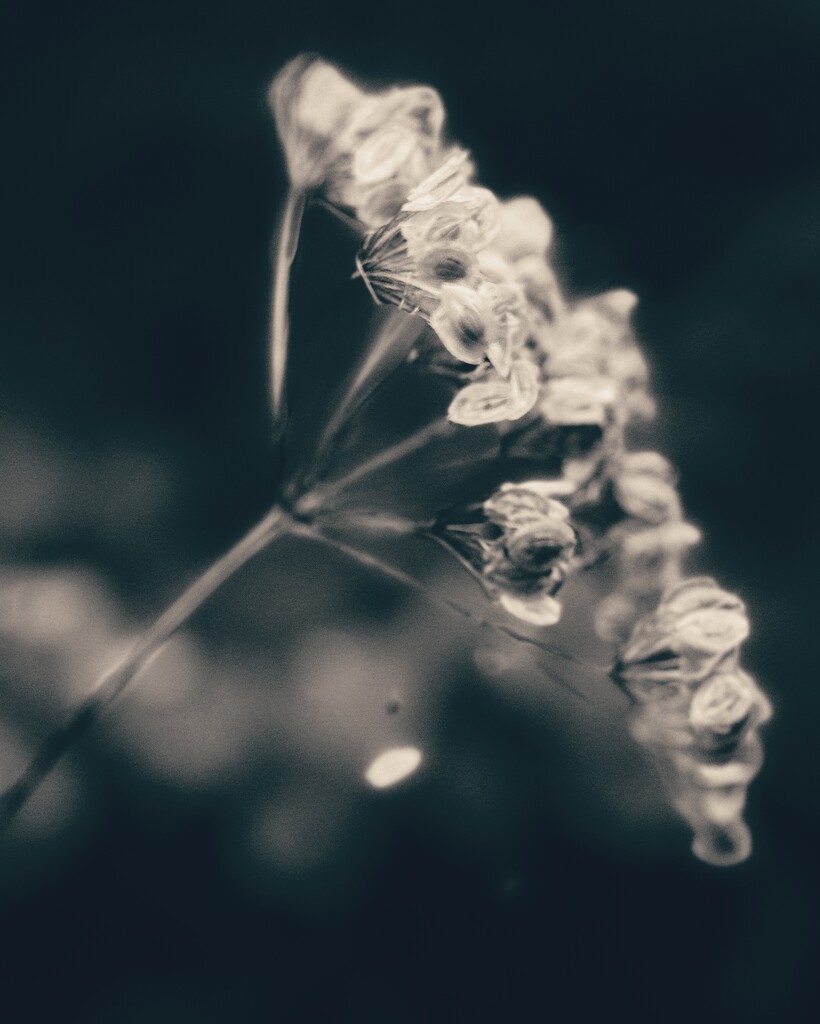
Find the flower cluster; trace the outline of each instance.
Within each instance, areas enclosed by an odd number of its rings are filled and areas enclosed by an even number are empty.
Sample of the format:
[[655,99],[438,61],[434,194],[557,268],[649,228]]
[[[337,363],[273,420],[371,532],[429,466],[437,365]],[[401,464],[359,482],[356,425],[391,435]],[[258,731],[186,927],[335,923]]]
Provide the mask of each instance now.
[[749,832],[742,818],[747,789],[762,764],[762,750],[758,729],[772,714],[765,696],[739,664],[739,647],[750,631],[743,603],[706,576],[681,581],[665,592],[656,610],[640,619],[620,652],[613,674],[639,706],[632,723],[633,736],[655,756],[663,768],[673,805],[694,830],[694,852],[705,861],[730,864],[745,858],[750,850]]
[[491,246],[498,237],[504,238],[504,207],[490,191],[469,182],[473,170],[465,150],[454,150],[441,167],[410,192],[398,215],[366,236],[357,264],[361,275],[377,302],[389,302],[428,321],[447,353],[447,368],[469,370],[469,383],[455,396],[448,413],[450,420],[468,426],[520,418],[534,406],[539,390],[539,370],[527,344],[532,332],[528,299],[523,285],[511,276],[488,275],[485,268],[504,258]]
[[442,521],[436,535],[466,560],[491,596],[510,614],[528,623],[540,626],[551,626],[559,620],[562,608],[554,596],[571,570],[578,539],[569,521],[569,511],[563,503],[550,496],[554,489],[549,481],[532,480],[519,483],[505,483],[472,512],[471,521]]
[[535,626],[552,626],[562,615],[556,594],[569,574],[607,560],[619,583],[595,610],[595,632],[621,651],[612,674],[637,704],[634,735],[663,761],[674,803],[696,832],[695,850],[704,860],[731,862],[747,856],[749,840],[741,816],[747,786],[761,763],[758,728],[771,714],[765,697],[738,664],[738,647],[749,631],[743,604],[709,579],[682,580],[684,555],[701,539],[699,529],[685,521],[673,467],[658,452],[630,449],[636,427],[654,416],[648,368],[631,326],[637,296],[623,288],[576,300],[565,297],[552,264],[553,223],[538,201],[524,195],[503,201],[478,182],[470,153],[443,140],[444,110],[437,92],[425,86],[367,93],[320,59],[296,58],[273,81],[271,101],[294,189],[318,191],[329,204],[354,214],[364,233],[353,276],[362,280],[375,302],[389,304],[425,322],[407,358],[454,383],[447,419],[463,427],[494,425],[499,461],[491,478],[508,480],[484,500],[441,512],[427,532],[459,558],[506,613]]
[[615,562],[620,578],[618,588],[600,603],[596,612],[596,631],[602,639],[622,643],[638,618],[652,609],[663,592],[680,580],[683,557],[688,549],[700,541],[700,530],[684,521],[673,468],[663,456],[653,451],[624,452],[612,460],[607,475],[606,490],[616,512],[626,517],[618,519],[606,534],[605,547]]

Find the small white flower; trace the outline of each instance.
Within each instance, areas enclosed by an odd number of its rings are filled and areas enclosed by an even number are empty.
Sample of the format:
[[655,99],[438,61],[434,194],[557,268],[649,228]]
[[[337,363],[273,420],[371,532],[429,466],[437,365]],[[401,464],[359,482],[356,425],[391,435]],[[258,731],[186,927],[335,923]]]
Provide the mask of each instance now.
[[447,416],[451,422],[467,426],[476,426],[496,422],[519,419],[532,409],[538,397],[539,386],[537,370],[527,359],[519,359],[512,364],[509,378],[505,379],[492,373],[482,381],[470,384],[460,390],[450,404]]

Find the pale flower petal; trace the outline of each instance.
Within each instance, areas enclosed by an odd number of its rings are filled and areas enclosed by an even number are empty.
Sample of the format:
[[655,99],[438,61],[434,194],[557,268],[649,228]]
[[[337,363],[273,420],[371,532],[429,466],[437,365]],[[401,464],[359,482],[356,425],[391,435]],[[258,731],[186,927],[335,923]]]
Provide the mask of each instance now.
[[483,362],[491,334],[496,326],[492,315],[476,290],[463,285],[446,283],[442,285],[440,304],[430,319],[430,324],[447,350],[459,360],[477,365]]
[[467,386],[459,391],[449,406],[448,417],[452,422],[467,426],[474,426],[507,420],[516,420],[528,413],[537,400],[539,387],[537,369],[530,363],[523,359],[515,362],[511,369],[509,381],[497,376]]
[[355,151],[352,162],[352,173],[356,184],[369,185],[381,183],[399,173],[406,164],[411,161],[419,145],[418,135],[411,126],[394,121],[383,126],[372,133]]
[[408,195],[402,210],[406,212],[426,211],[455,194],[468,183],[473,171],[468,151],[455,147],[440,166],[414,188]]

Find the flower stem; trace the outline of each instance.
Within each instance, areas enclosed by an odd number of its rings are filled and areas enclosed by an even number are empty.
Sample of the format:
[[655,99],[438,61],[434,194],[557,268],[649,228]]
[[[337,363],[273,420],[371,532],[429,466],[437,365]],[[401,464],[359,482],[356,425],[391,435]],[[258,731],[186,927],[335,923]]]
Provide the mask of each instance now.
[[[434,593],[427,586],[400,570],[388,564],[381,559],[344,542],[324,532],[314,524],[298,523],[293,528],[294,534],[325,544],[365,566],[379,572],[420,593],[433,603],[441,606],[473,623],[536,647],[542,651],[567,662],[601,671],[600,666],[589,665],[568,652],[514,629],[481,616],[460,603]],[[562,675],[555,673],[563,686],[583,701],[587,697]]]
[[289,321],[288,315],[290,272],[297,249],[305,201],[305,192],[292,186],[287,195],[279,228],[274,267],[274,277],[272,294],[270,347],[271,398],[277,438],[282,436],[286,419],[284,388],[287,360]]
[[297,502],[296,508],[298,512],[311,513],[317,509],[328,506],[328,500],[334,498],[362,478],[390,465],[423,448],[432,441],[444,435],[451,429],[452,425],[446,418],[438,418],[407,438],[379,452],[359,465],[349,473],[323,487],[309,493]]
[[330,416],[318,441],[311,471],[313,480],[320,475],[334,441],[344,429],[351,416],[366,402],[403,362],[426,326],[423,321],[395,311],[382,324],[360,365],[351,380],[334,412]]
[[292,524],[290,516],[279,507],[275,507],[235,545],[200,576],[170,605],[137,641],[131,650],[121,661],[102,676],[93,690],[68,720],[47,738],[21,776],[0,798],[0,830],[9,825],[17,813],[67,750],[86,733],[110,704],[120,696],[137,674],[179,628],[184,625],[215,591],[251,559],[279,537],[290,531]]

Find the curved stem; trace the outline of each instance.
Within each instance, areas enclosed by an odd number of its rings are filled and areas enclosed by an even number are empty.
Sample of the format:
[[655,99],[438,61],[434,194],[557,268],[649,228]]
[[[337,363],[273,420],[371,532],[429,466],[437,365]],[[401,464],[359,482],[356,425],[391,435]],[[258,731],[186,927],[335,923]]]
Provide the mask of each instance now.
[[101,677],[94,689],[76,710],[70,719],[47,738],[19,779],[0,798],[0,829],[7,826],[62,756],[97,720],[101,714],[126,688],[148,661],[180,627],[184,625],[214,592],[252,558],[277,538],[289,531],[292,525],[291,517],[281,508],[275,507],[235,545],[200,576],[170,605],[137,641],[129,653],[116,665]]
[[271,401],[277,436],[282,434],[286,417],[284,387],[287,359],[289,322],[288,317],[290,272],[297,249],[306,193],[292,186],[286,198],[279,229],[274,266],[274,279],[272,293],[270,347]]

